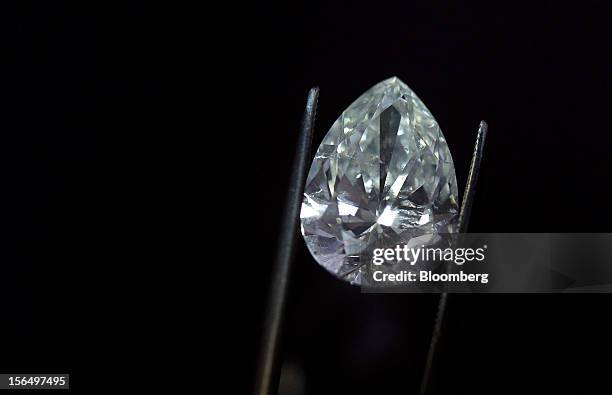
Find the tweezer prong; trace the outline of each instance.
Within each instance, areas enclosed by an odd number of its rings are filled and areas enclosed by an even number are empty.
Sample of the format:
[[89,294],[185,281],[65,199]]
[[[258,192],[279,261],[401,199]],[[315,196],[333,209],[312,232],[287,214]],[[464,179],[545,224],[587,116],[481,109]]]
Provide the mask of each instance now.
[[281,226],[276,258],[267,307],[267,311],[263,329],[262,347],[259,356],[255,386],[255,395],[267,395],[276,394],[280,375],[279,350],[281,327],[289,283],[291,266],[293,258],[295,241],[298,231],[299,216],[303,192],[309,166],[313,133],[319,89],[314,86],[309,92],[298,138],[294,162],[293,164],[283,219]]
[[[481,162],[483,154],[484,145],[488,129],[488,125],[485,121],[481,121],[480,123],[466,185],[464,192],[463,200],[459,216],[459,233],[466,233],[468,226],[475,194],[477,181]],[[420,391],[420,395],[426,395],[429,387],[433,362],[437,349],[438,342],[441,332],[448,296],[447,292],[441,293],[430,345],[424,370]]]
[[488,125],[485,121],[481,121],[479,127],[472,159],[469,171],[461,208],[459,218],[459,233],[465,233],[468,226],[474,198],[479,171],[483,153],[484,146],[488,129]]

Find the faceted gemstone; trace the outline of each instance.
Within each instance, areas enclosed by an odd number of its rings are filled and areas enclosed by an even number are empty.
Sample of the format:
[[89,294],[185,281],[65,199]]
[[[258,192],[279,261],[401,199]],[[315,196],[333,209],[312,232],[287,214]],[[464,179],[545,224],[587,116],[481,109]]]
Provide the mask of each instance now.
[[445,139],[436,121],[423,103],[407,85],[394,76],[379,83],[366,92],[347,108],[334,123],[319,146],[307,178],[301,212],[302,234],[311,253],[317,262],[338,277],[357,285],[372,285],[371,273],[376,267],[371,263],[374,248],[391,248],[405,244],[416,247],[436,245],[456,231],[457,207],[457,186],[454,165]]

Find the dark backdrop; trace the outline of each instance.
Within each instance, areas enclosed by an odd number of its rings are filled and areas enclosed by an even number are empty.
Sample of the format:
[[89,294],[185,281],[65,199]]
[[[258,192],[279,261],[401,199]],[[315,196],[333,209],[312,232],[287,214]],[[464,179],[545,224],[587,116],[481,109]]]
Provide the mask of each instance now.
[[[2,235],[0,289],[3,372],[71,372],[75,389],[112,385],[103,375],[113,373],[116,380],[132,385],[210,386],[210,369],[226,389],[220,393],[249,393],[252,384],[265,301],[296,135],[307,91],[313,84],[321,87],[315,145],[346,106],[373,84],[395,74],[413,88],[438,120],[450,145],[460,185],[464,184],[478,122],[484,118],[491,126],[470,230],[485,232],[604,232],[609,231],[611,146],[609,137],[610,5],[604,1],[570,4],[371,2],[363,4],[226,5],[219,10],[207,4],[184,6],[166,3],[83,6],[44,3],[7,12],[2,102]],[[526,392],[604,392],[611,348],[611,298],[607,295],[452,295],[435,373],[436,393],[494,393],[510,389]],[[304,384],[307,393],[415,393],[418,387],[437,303],[437,295],[367,295],[330,277],[312,261],[301,242],[295,264],[284,339],[285,373],[290,382]]]

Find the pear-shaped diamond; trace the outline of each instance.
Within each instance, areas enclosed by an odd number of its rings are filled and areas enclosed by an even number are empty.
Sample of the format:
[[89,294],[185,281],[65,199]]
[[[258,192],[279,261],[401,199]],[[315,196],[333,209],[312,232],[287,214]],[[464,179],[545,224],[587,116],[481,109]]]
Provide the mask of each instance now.
[[436,121],[423,103],[407,85],[394,76],[379,83],[366,92],[347,108],[331,127],[318,148],[307,178],[301,212],[302,233],[310,251],[319,264],[338,277],[355,284],[367,285],[371,280],[365,275],[372,272],[372,253],[375,248],[393,248],[397,245],[406,244],[415,246],[430,245],[444,236],[456,231],[457,203],[457,186],[454,165],[445,139]]

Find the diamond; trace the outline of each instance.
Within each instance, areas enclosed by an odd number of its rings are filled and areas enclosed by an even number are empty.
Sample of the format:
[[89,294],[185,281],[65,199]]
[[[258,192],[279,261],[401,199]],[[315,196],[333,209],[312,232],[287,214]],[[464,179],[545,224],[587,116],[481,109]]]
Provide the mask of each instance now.
[[457,186],[454,165],[445,139],[436,121],[424,104],[408,86],[394,76],[379,83],[367,91],[347,108],[334,123],[319,146],[307,177],[300,217],[302,233],[310,252],[318,263],[337,277],[357,285],[367,285],[371,282],[372,256],[374,248],[394,248],[398,245],[429,246],[440,243],[441,239],[456,232],[457,208]]

